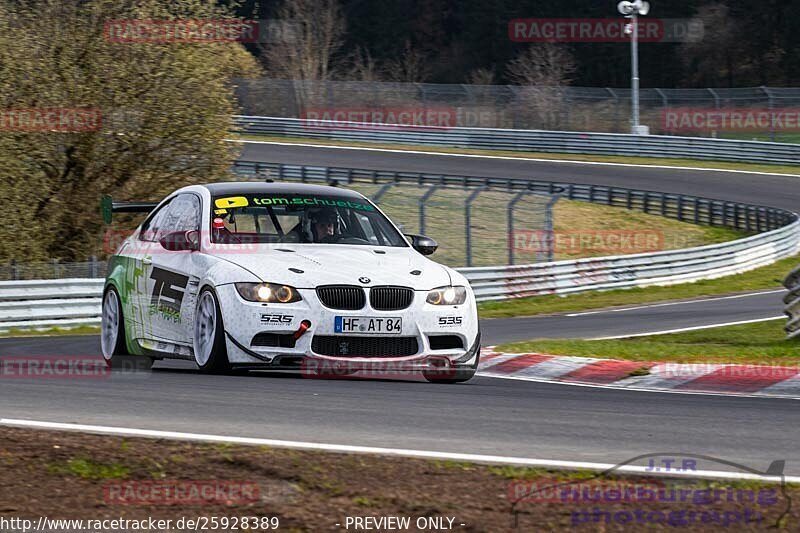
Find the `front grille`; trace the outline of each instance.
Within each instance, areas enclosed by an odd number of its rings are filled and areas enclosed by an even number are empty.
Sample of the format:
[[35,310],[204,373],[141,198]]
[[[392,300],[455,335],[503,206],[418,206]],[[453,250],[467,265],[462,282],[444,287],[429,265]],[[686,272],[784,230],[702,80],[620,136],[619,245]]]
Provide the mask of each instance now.
[[357,310],[361,309],[365,306],[366,300],[364,291],[361,287],[345,285],[333,285],[329,286],[323,286],[316,289],[317,295],[324,306],[331,309],[350,310]]
[[349,336],[315,335],[312,340],[312,350],[316,353],[321,355],[347,357],[398,357],[414,355],[418,352],[417,337],[390,337],[368,336]]
[[404,309],[410,306],[414,297],[414,292],[411,288],[392,286],[380,286],[374,287],[370,290],[370,303],[373,309],[380,310],[391,311]]

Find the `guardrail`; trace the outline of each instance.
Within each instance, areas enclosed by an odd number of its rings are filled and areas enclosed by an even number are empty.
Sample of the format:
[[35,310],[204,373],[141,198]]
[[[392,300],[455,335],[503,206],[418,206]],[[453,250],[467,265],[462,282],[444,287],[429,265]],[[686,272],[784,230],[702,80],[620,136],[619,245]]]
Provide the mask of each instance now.
[[784,329],[789,339],[797,337],[800,333],[800,266],[798,266],[787,275],[783,282],[784,287],[790,291],[784,296],[783,301],[785,305],[784,311],[788,318]]
[[386,184],[402,184],[424,186],[443,186],[493,189],[511,192],[525,192],[551,195],[560,194],[561,198],[632,209],[692,223],[727,227],[744,231],[764,232],[786,226],[797,219],[797,215],[783,209],[677,194],[595,185],[555,182],[531,179],[464,176],[316,166],[295,165],[250,161],[236,161],[232,170],[241,176],[251,178],[258,177],[283,181],[295,181],[346,184],[361,183]]
[[691,137],[663,136],[644,136],[625,134],[451,127],[415,126],[251,116],[234,116],[235,125],[241,133],[273,136],[314,138],[375,143],[391,143],[518,151],[677,158],[775,164],[800,164],[800,144],[790,144]]
[[49,280],[0,281],[0,334],[16,329],[45,329],[53,327],[62,327],[66,328],[85,325],[99,325],[101,313],[101,299],[104,279],[92,279],[77,278],[73,279]]
[[800,251],[800,222],[796,221],[787,226],[758,235],[725,243],[681,250],[631,255],[594,258],[519,266],[461,268],[457,269],[466,276],[474,290],[479,301],[487,301],[550,294],[567,294],[588,291],[675,284],[719,277],[739,273],[769,264]]
[[[561,261],[515,266],[471,267],[457,269],[467,277],[480,302],[546,294],[567,294],[587,291],[674,284],[729,275],[766,265],[800,251],[800,221],[796,214],[779,209],[689,196],[600,186],[513,179],[448,176],[251,162],[238,162],[236,171],[246,176],[260,177],[267,173],[272,177],[287,180],[356,183],[402,183],[429,186],[485,187],[513,191],[558,192],[571,199],[637,209],[683,220],[764,232],[752,236],[724,243],[673,251]],[[0,333],[15,329],[29,329],[100,324],[103,279],[61,279],[0,282]],[[791,291],[785,300],[790,318],[787,331],[790,337],[800,333],[800,266],[787,277],[785,284]]]

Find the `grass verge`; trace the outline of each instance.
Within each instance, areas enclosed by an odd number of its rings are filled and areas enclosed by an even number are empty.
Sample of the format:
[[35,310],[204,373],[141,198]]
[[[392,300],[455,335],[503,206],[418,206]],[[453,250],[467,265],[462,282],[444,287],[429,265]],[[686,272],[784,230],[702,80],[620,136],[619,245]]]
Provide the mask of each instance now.
[[322,145],[421,151],[440,153],[467,154],[521,158],[531,158],[553,160],[562,160],[662,166],[670,166],[732,170],[800,175],[800,170],[797,166],[741,163],[718,161],[705,161],[689,159],[592,155],[530,152],[495,150],[469,149],[437,146],[341,141],[323,139],[271,136],[249,135],[232,135],[231,139]]
[[678,333],[609,340],[535,340],[499,345],[497,350],[508,352],[538,352],[550,354],[645,361],[688,363],[718,363],[784,365],[795,365],[800,363],[800,353],[797,342],[787,341],[783,331],[784,319]]
[[15,337],[55,336],[78,335],[94,335],[100,333],[100,326],[79,326],[74,328],[60,328],[56,327],[39,330],[32,330],[13,328],[5,332],[0,333],[0,338]]
[[[773,523],[791,527],[800,521],[800,509],[788,503],[800,499],[800,488],[756,481],[743,482],[639,477],[584,471],[566,471],[423,459],[183,442],[3,428],[0,434],[0,513],[36,522],[41,515],[53,519],[82,519],[171,520],[171,525],[158,531],[186,531],[175,522],[200,516],[214,517],[232,524],[235,517],[249,517],[248,528],[224,527],[219,530],[276,530],[300,532],[345,529],[455,530],[469,532],[555,531],[593,523],[587,530],[631,530],[630,516],[636,509],[640,517],[634,530],[674,531],[676,526],[691,526],[692,531],[723,531],[721,520],[741,531],[762,530]],[[347,517],[388,517],[408,518],[410,527],[345,527]],[[607,490],[624,487],[663,491],[666,496],[627,502]],[[753,490],[758,498],[727,498],[727,490]],[[742,522],[747,508],[761,515],[759,522]],[[264,527],[263,517],[277,519],[278,527]],[[697,469],[718,469],[717,463],[697,463]],[[722,496],[708,499],[711,488],[719,489]],[[625,515],[606,524],[603,516],[614,517]],[[669,495],[684,491],[681,500]],[[640,521],[651,512],[656,519]],[[191,489],[210,485],[214,490]],[[599,510],[600,522],[592,517]],[[646,459],[634,464],[647,466]],[[260,527],[252,527],[254,516]]]
[[740,274],[715,279],[675,285],[590,292],[565,296],[553,295],[546,295],[495,302],[487,302],[479,304],[479,316],[484,319],[549,314],[580,311],[628,305],[635,305],[663,301],[696,298],[741,292],[780,288],[783,279],[798,264],[798,256],[792,256],[763,267]]

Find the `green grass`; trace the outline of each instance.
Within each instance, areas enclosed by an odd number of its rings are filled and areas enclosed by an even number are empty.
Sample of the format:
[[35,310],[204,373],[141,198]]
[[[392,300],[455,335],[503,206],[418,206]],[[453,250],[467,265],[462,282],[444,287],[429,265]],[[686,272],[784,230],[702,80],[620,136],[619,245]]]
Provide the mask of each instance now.
[[326,139],[249,135],[232,135],[232,138],[238,138],[244,140],[267,141],[338,146],[348,146],[402,150],[420,150],[430,152],[485,155],[509,157],[599,162],[668,166],[677,166],[776,173],[782,173],[800,175],[800,168],[796,166],[741,163],[718,161],[706,161],[676,158],[666,158],[567,154],[475,149],[469,149],[437,146],[340,141]]
[[80,326],[73,328],[60,328],[56,327],[40,330],[30,330],[15,328],[10,329],[6,332],[0,333],[0,338],[11,337],[44,336],[84,335],[92,335],[99,334],[100,330],[100,326]]
[[792,365],[800,364],[800,343],[786,340],[783,328],[785,320],[778,319],[769,321],[670,334],[648,336],[614,340],[535,340],[499,345],[497,350],[515,353],[528,352],[616,359],[685,363],[718,363]]
[[773,264],[740,274],[714,279],[676,285],[588,292],[566,296],[546,295],[495,302],[487,302],[479,304],[479,314],[481,318],[494,318],[562,313],[629,305],[636,305],[662,301],[695,298],[740,292],[779,288],[784,278],[797,264],[800,258],[794,256],[780,260]]
[[[724,228],[696,225],[642,212],[578,201],[558,200],[553,210],[553,227],[556,232],[555,260],[562,260],[684,248],[728,241],[747,236],[744,232]],[[464,266],[466,262],[464,203],[471,194],[470,189],[448,188],[436,191],[427,199],[425,233],[440,244],[433,260],[455,267]],[[472,202],[471,221],[472,266],[489,266],[508,263],[508,252],[506,207],[515,194],[492,190],[483,192]],[[541,231],[545,228],[544,205],[548,198],[529,196],[518,202],[514,214],[515,235],[522,238],[522,243],[515,252],[515,263],[522,264],[547,260],[540,245]],[[428,191],[427,187],[404,185],[391,187],[381,198],[380,207],[407,233],[420,233],[419,198]],[[639,237],[640,247],[628,246],[625,250],[609,247],[608,235],[619,235],[628,231]],[[381,189],[380,185],[358,183],[348,187],[371,198]],[[597,241],[579,244],[582,237],[597,237]],[[649,242],[656,244],[654,249],[641,248]]]
[[49,469],[52,473],[67,474],[79,477],[85,479],[101,480],[110,479],[123,479],[129,476],[130,470],[128,467],[115,463],[106,464],[97,462],[84,458],[71,459],[63,464],[50,465]]

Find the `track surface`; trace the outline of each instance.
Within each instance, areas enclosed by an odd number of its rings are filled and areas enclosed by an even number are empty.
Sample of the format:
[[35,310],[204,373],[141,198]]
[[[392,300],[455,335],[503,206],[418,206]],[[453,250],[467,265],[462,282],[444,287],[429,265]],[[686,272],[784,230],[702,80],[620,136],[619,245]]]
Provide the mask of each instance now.
[[[0,418],[26,419],[344,444],[595,462],[620,462],[640,454],[659,452],[667,454],[694,453],[708,454],[764,470],[774,459],[787,459],[786,474],[800,474],[800,449],[797,445],[797,428],[800,424],[800,404],[791,400],[724,397],[632,392],[526,382],[479,377],[464,385],[442,386],[411,382],[313,380],[265,375],[224,377],[200,375],[181,362],[168,363],[169,368],[136,375],[115,375],[110,379],[70,380],[4,380],[0,389]],[[22,349],[26,354],[82,354],[99,352],[97,337],[50,338],[4,341],[0,346],[4,354]]]
[[[159,363],[153,372],[101,380],[3,380],[0,390],[0,417],[221,434],[345,444],[600,462],[619,462],[639,454],[658,452],[707,454],[763,469],[774,459],[787,459],[786,474],[800,475],[800,448],[797,444],[800,410],[794,400],[649,393],[482,378],[457,386],[436,386],[423,383],[368,381],[324,381],[266,375],[221,377],[200,375],[184,363]],[[634,187],[751,202],[797,210],[800,200],[797,178],[728,173],[463,158],[444,156],[247,144],[242,158],[278,162],[474,175],[522,177]],[[779,292],[732,300],[718,300],[569,317],[563,316],[483,322],[486,344],[543,336],[588,337],[635,333],[773,316],[782,312]],[[100,351],[97,337],[0,339],[1,355],[95,354]]]

